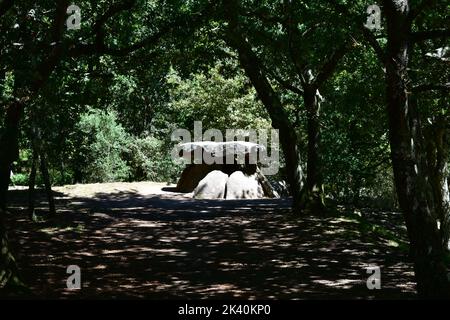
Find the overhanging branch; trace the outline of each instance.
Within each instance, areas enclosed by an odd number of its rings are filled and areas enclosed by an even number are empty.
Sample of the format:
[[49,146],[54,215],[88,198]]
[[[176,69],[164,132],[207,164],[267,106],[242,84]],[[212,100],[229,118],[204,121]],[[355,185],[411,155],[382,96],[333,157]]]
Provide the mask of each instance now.
[[127,0],[125,1],[116,3],[112,5],[106,10],[104,14],[99,17],[96,21],[93,27],[93,31],[95,36],[95,45],[100,52],[106,49],[106,45],[104,42],[105,34],[104,27],[108,20],[118,14],[124,11],[130,10],[135,4],[135,0]]
[[63,53],[63,48],[62,39],[65,22],[66,11],[68,6],[69,2],[68,0],[60,0],[57,4],[55,15],[52,25],[50,36],[53,43],[49,52],[46,59],[41,62],[37,68],[37,72],[32,84],[31,91],[32,93],[36,93],[45,83],[59,62]]
[[269,76],[278,82],[281,86],[290,91],[298,95],[303,95],[303,90],[292,84],[288,81],[285,80],[281,77],[277,75],[273,72],[267,72]]
[[437,30],[432,30],[416,32],[412,33],[411,37],[414,42],[429,40],[441,38],[449,38],[450,36],[450,29],[435,29]]
[[133,0],[129,0],[122,4],[114,6],[107,10],[104,15],[97,20],[94,26],[95,40],[93,44],[77,44],[70,47],[68,51],[68,56],[75,57],[83,55],[98,54],[102,55],[103,54],[114,56],[125,56],[148,45],[154,44],[164,36],[170,33],[176,28],[181,28],[188,23],[192,28],[202,24],[204,22],[206,15],[210,10],[212,4],[209,4],[201,11],[192,17],[192,15],[184,15],[177,18],[161,27],[157,32],[135,43],[125,47],[118,48],[108,47],[104,42],[104,34],[103,27],[108,18],[121,12],[122,11],[131,9],[135,1]]
[[382,47],[380,45],[373,33],[371,31],[364,27],[362,27],[362,32],[365,39],[373,49],[377,57],[382,64],[385,65],[386,59],[386,54]]
[[339,62],[344,56],[352,47],[348,43],[344,43],[333,52],[328,60],[323,64],[314,81],[313,86],[316,88],[320,88],[323,84],[333,73],[337,66]]
[[342,4],[335,0],[327,0],[333,7],[335,11],[343,15],[349,19],[354,23],[355,23],[362,34],[364,38],[367,42],[373,49],[377,57],[384,66],[386,59],[386,55],[385,50],[381,47],[374,34],[370,30],[365,27],[363,23],[360,19],[356,19],[354,14],[351,13],[346,6]]
[[444,84],[424,84],[418,85],[412,88],[410,92],[417,93],[428,91],[450,91],[450,83],[446,83]]

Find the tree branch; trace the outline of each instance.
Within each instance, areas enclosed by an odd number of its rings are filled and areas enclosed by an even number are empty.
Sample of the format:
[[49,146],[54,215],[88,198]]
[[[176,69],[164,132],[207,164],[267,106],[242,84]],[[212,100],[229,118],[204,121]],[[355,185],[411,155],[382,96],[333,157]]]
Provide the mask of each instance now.
[[62,0],[58,1],[50,35],[52,41],[51,50],[48,54],[48,57],[41,62],[37,68],[37,73],[31,87],[31,94],[36,93],[45,83],[47,79],[48,79],[60,60],[63,53],[63,48],[62,39],[65,22],[66,11],[68,6],[69,2],[68,0]]
[[241,65],[258,93],[258,96],[266,107],[269,114],[275,127],[283,130],[290,125],[286,121],[287,117],[283,108],[280,102],[268,80],[263,68],[260,64],[259,60],[248,41],[243,36],[237,19],[238,5],[235,0],[223,0],[224,4],[225,17],[228,22],[228,28],[226,32],[226,40],[230,47],[234,48],[237,51]]
[[248,12],[245,12],[245,11],[241,13],[242,16],[256,18],[264,22],[275,23],[284,23],[284,20],[279,16],[274,17],[274,16],[268,14],[267,11],[260,9],[256,9]]
[[417,93],[428,91],[450,91],[450,83],[446,83],[444,84],[424,84],[418,85],[412,88],[410,92]]
[[110,48],[103,44],[105,43],[97,43],[86,45],[78,45],[68,50],[68,55],[72,57],[76,57],[84,55],[89,55],[93,54],[117,56],[125,56],[130,53],[142,48],[149,44],[157,42],[162,36],[168,33],[172,30],[172,25],[167,25],[156,33],[136,43],[126,47],[120,48]]
[[109,8],[105,14],[97,20],[94,26],[94,31],[96,35],[95,42],[92,44],[79,44],[71,46],[68,51],[68,55],[72,57],[77,57],[82,55],[97,54],[104,54],[114,56],[124,56],[130,53],[147,46],[156,42],[165,35],[171,32],[176,28],[179,28],[189,22],[191,26],[197,26],[204,22],[206,15],[210,10],[211,3],[209,4],[199,13],[194,16],[181,16],[161,27],[159,31],[147,37],[142,40],[128,46],[120,48],[112,48],[107,46],[104,42],[104,34],[103,27],[107,20],[107,18],[117,14],[122,11],[131,9],[135,0],[129,0],[124,3]]
[[272,72],[268,72],[268,75],[277,81],[281,86],[290,91],[294,93],[299,95],[303,95],[303,90],[292,84],[290,82],[283,79],[279,76],[275,74]]
[[380,62],[384,65],[386,60],[386,55],[385,50],[381,47],[376,38],[374,34],[368,29],[364,26],[363,21],[360,21],[360,19],[355,19],[355,15],[350,12],[346,6],[339,3],[335,0],[327,0],[327,2],[331,4],[337,12],[343,15],[349,19],[354,23],[355,23],[362,34],[364,38],[367,42],[373,49]]
[[67,8],[69,4],[69,1],[65,0],[61,1],[59,1],[57,6],[56,9],[56,13],[55,17],[53,21],[52,28],[50,36],[52,42],[54,43],[58,43],[61,41],[63,34]]
[[380,45],[373,33],[371,31],[364,27],[362,27],[362,33],[365,39],[373,49],[377,57],[382,64],[383,65],[385,65],[386,59],[386,54],[382,47]]
[[439,38],[449,38],[450,36],[450,29],[435,29],[437,30],[432,30],[416,32],[412,33],[411,38],[414,42],[418,42],[421,41],[434,39]]
[[126,0],[126,1],[115,3],[108,8],[103,15],[100,16],[96,21],[93,27],[93,31],[95,36],[95,44],[94,44],[99,52],[104,51],[106,46],[104,40],[105,36],[104,27],[108,20],[123,11],[129,10],[135,5],[135,0]]
[[[287,10],[288,14],[283,24],[283,25],[287,32],[288,36],[288,47],[289,55],[294,65],[294,68],[301,82],[302,86],[306,85],[307,82],[304,76],[304,69],[306,68],[306,64],[304,61],[300,61],[299,57],[301,56],[296,48],[293,44],[294,42],[294,32],[298,37],[298,32],[297,28],[293,27],[292,6],[292,2],[288,0],[287,4]],[[300,44],[302,36],[300,36],[296,42]],[[307,35],[307,33],[304,34]]]
[[334,51],[328,60],[323,64],[314,81],[313,86],[316,88],[320,88],[323,84],[333,73],[337,66],[339,62],[344,56],[351,48],[351,47],[348,43],[344,43]]

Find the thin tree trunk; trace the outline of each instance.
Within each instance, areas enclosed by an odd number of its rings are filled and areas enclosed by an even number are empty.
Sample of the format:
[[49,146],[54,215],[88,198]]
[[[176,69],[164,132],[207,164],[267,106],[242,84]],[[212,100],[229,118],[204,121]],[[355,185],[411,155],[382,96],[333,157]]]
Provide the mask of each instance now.
[[50,175],[49,175],[46,156],[44,151],[41,146],[40,151],[40,170],[44,181],[49,207],[50,216],[54,216],[56,215],[56,211],[54,199],[53,194],[51,187]]
[[29,178],[29,189],[28,193],[29,207],[28,206],[29,216],[30,220],[34,220],[35,214],[35,186],[36,174],[37,168],[36,168],[38,160],[38,154],[34,147],[33,148],[33,156],[32,161],[31,170]]
[[293,198],[293,208],[295,211],[300,209],[301,197],[301,192],[303,185],[303,172],[301,166],[301,162],[296,133],[279,99],[257,61],[256,56],[248,43],[237,30],[231,30],[228,36],[230,45],[237,50],[241,64],[256,90],[260,99],[266,108],[272,121],[272,126],[279,131],[280,143],[285,157],[287,178],[291,194]]
[[[56,213],[55,203],[51,187],[51,181],[50,176],[48,170],[47,159],[44,147],[43,148],[41,133],[39,128],[33,122],[32,131],[32,135],[33,157],[34,155],[33,161],[39,161],[39,166],[41,174],[43,179],[49,207],[49,212],[50,216],[54,216]],[[33,208],[34,210],[34,203]],[[33,164],[36,165],[36,163]]]
[[10,253],[9,242],[7,232],[5,225],[4,217],[5,213],[1,208],[0,211],[0,239],[1,243],[0,258],[0,294],[9,287],[16,286],[22,284],[18,277],[18,272],[15,260],[11,252]]
[[306,184],[302,191],[301,204],[302,209],[312,209],[314,212],[323,210],[325,206],[324,199],[325,198],[320,170],[321,166],[320,159],[320,152],[319,148],[320,144],[320,126],[319,119],[320,103],[317,91],[314,87],[309,87],[304,90],[303,98],[307,112],[307,126],[308,148],[307,171]]

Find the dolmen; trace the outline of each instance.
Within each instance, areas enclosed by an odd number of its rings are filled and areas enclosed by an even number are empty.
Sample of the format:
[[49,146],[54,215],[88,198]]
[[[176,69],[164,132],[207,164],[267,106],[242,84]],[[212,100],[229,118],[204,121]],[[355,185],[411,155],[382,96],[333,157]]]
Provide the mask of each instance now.
[[[179,156],[189,160],[190,164],[186,165],[177,184],[176,188],[178,192],[189,193],[193,192],[193,197],[197,199],[248,199],[271,198],[278,198],[279,196],[265,176],[264,176],[254,158],[253,158],[264,146],[250,142],[242,141],[222,142],[203,141],[199,142],[185,143],[179,146]],[[204,154],[212,155],[214,160],[202,157]]]

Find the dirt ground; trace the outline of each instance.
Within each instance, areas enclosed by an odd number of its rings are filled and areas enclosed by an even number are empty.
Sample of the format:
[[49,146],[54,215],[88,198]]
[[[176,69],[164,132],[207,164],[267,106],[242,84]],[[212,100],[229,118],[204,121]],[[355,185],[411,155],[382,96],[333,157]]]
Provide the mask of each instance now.
[[[404,248],[383,233],[367,231],[358,220],[336,215],[324,217],[304,216],[300,217],[289,214],[290,199],[232,200],[193,200],[190,195],[173,192],[173,186],[149,182],[78,185],[54,188],[58,213],[53,221],[31,222],[26,213],[27,191],[18,187],[11,191],[11,213],[8,218],[10,240],[24,279],[36,298],[130,298],[169,299],[183,298],[296,299],[407,299],[415,297],[412,265],[408,263]],[[384,230],[405,236],[401,216],[397,213],[361,209],[359,213]],[[66,286],[68,265],[80,266],[82,289],[69,291]],[[366,285],[368,266],[379,266],[381,271],[381,290],[369,290]],[[38,213],[44,213],[46,204],[44,194],[39,192]]]

